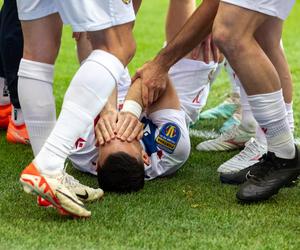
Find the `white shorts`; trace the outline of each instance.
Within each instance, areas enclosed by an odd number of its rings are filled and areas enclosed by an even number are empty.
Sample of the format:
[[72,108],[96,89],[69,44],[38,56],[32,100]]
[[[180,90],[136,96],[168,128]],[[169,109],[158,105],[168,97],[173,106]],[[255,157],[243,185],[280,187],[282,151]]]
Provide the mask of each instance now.
[[285,20],[288,16],[295,2],[295,0],[220,0],[223,2],[229,3],[234,5],[248,9],[262,13],[267,15],[272,16]]
[[132,3],[132,1],[127,2],[122,0],[17,0],[17,3],[19,19],[23,21],[29,20],[33,20],[48,16],[49,14],[59,13],[64,23],[72,26],[74,32],[95,31],[101,30],[118,25],[131,22],[135,20],[135,15]]
[[216,69],[218,64],[213,62],[207,64],[201,61],[193,60],[184,58],[179,61],[173,66],[170,68],[169,75],[175,88],[181,104],[181,109],[185,112],[187,125],[190,125],[197,121],[198,116],[202,109],[206,104],[210,88],[211,78]]

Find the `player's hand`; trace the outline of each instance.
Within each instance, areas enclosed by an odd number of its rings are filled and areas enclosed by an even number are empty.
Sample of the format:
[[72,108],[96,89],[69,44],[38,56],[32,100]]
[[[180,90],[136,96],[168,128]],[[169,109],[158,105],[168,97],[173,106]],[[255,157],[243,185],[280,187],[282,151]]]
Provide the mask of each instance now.
[[79,41],[81,34],[81,32],[73,32],[72,34],[72,38],[73,38],[77,41]]
[[137,78],[141,78],[142,82],[142,98],[144,107],[148,107],[149,106],[156,101],[166,88],[168,77],[168,70],[167,70],[154,59],[154,60],[150,61],[145,64],[139,69],[137,71],[134,77],[133,76],[133,81],[137,79]]
[[195,60],[199,60],[200,55],[202,50],[202,44],[200,44],[196,46],[191,52],[191,59]]
[[104,144],[109,142],[115,138],[115,132],[117,123],[118,113],[116,110],[111,110],[100,114],[100,117],[95,127],[95,132],[98,145],[104,145]]
[[202,51],[203,55],[203,58],[204,62],[208,64],[213,58],[213,60],[216,63],[220,62],[219,61],[220,54],[218,49],[214,42],[213,41],[211,33],[210,35],[208,35],[206,39],[202,42],[200,47]]
[[138,118],[129,112],[119,112],[118,115],[118,119],[115,132],[118,139],[122,139],[120,140],[125,141],[131,142],[136,139],[139,140],[142,138],[143,134],[143,123],[140,122]]
[[209,36],[203,41],[202,45],[203,51],[203,55],[204,61],[207,65],[210,62],[211,58],[211,35],[207,35]]
[[211,48],[213,56],[213,58],[215,63],[219,63],[221,57],[220,52],[218,48],[215,44],[212,38],[211,40]]

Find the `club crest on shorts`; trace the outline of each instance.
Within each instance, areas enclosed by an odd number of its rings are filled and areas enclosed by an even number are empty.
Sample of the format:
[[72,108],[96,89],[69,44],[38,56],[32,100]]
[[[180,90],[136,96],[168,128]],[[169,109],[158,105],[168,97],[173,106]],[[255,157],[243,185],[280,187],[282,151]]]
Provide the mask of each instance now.
[[169,153],[173,153],[177,145],[181,135],[181,133],[180,129],[177,124],[173,123],[166,123],[160,130],[159,134],[156,138],[156,142],[158,147],[163,150]]
[[130,4],[131,0],[121,0],[124,2],[122,3],[129,4]]

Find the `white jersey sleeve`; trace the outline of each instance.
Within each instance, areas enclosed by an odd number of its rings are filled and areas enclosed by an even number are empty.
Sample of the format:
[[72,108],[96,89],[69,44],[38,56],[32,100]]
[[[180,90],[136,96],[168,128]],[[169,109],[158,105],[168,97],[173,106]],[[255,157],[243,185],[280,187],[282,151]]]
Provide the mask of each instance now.
[[170,175],[176,172],[187,160],[190,152],[190,141],[189,134],[185,119],[185,113],[182,111],[170,109],[165,109],[150,114],[148,118],[145,117],[141,120],[144,124],[144,135],[142,139],[142,144],[146,152],[150,158],[150,165],[145,167],[145,180],[150,180],[158,177],[162,177]]

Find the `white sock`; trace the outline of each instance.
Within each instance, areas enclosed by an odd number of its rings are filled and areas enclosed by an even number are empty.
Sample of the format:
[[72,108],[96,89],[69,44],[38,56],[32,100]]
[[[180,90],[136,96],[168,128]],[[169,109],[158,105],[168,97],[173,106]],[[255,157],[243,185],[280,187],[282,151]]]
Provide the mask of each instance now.
[[57,175],[63,170],[65,160],[70,154],[77,140],[94,121],[94,119],[100,112],[124,71],[124,67],[120,61],[113,55],[104,51],[98,50],[94,50],[90,55],[85,62],[79,69],[72,80],[64,98],[63,106],[55,127],[39,153],[33,161],[42,173],[48,175]]
[[11,119],[13,123],[17,126],[23,125],[24,124],[24,120],[23,113],[21,109],[18,109],[13,106],[12,108],[12,112]]
[[54,127],[56,120],[55,100],[53,94],[53,89],[54,67],[53,65],[22,59],[20,63],[18,75],[19,75],[18,88],[19,99],[25,122],[29,135],[31,145],[35,156],[37,155]]
[[232,93],[235,93],[240,94],[240,87],[238,82],[236,81],[239,81],[237,76],[233,69],[232,68],[227,60],[226,61],[224,64],[224,67],[228,75],[231,85],[232,89]]
[[294,132],[294,120],[293,107],[293,103],[285,103],[286,111],[287,113],[287,117],[290,129],[293,134]]
[[251,105],[252,110],[253,114],[261,128],[265,132],[267,141],[268,151],[274,152],[277,157],[288,159],[291,159],[295,157],[295,149],[293,137],[288,124],[287,115],[283,98],[282,90],[274,92],[265,94],[254,95],[248,96],[248,100]]
[[[257,126],[258,126],[256,121],[254,117],[252,112],[251,107],[248,101],[248,97],[242,85],[240,85],[240,97],[242,113],[241,117],[242,117],[241,121],[241,125],[248,131],[255,131]],[[237,81],[239,82],[239,80],[237,77]]]
[[5,83],[5,79],[1,77],[0,78],[0,106],[2,106],[10,104],[10,100],[9,95],[6,84]]
[[265,134],[261,128],[259,127],[261,126],[257,126],[256,129],[256,134],[255,139],[260,143],[264,145],[267,145],[266,135]]

